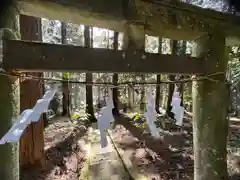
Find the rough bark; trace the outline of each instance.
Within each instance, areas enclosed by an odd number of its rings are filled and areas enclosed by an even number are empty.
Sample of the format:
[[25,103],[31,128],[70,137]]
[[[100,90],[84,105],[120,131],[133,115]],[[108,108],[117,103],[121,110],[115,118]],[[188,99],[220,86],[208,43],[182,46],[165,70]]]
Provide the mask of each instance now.
[[[115,88],[113,88],[112,93],[113,102],[114,106],[113,113],[115,115],[119,115],[119,104],[118,106],[119,101],[118,96],[119,96],[119,92],[117,87]],[[119,34],[120,33],[116,32],[114,34],[114,46],[113,44],[114,48],[113,46],[114,50],[116,50],[117,52],[118,48],[118,38]],[[117,86],[118,82],[118,75],[119,74],[115,73],[113,75],[113,85]]]
[[[20,106],[19,101],[20,103],[19,79],[14,77],[2,76],[0,74],[0,84],[1,88],[0,99],[0,115],[1,119],[0,130],[0,139],[11,127],[13,122],[19,115],[20,110]],[[19,143],[8,143],[0,146],[0,160],[1,164],[0,173],[0,180],[19,180]],[[8,28],[14,31],[18,31],[17,22],[17,11],[10,3],[9,7],[3,6],[0,7],[0,28]],[[15,39],[13,33],[10,37],[6,37],[3,29],[3,37],[7,39]]]
[[[96,120],[94,113],[93,106],[93,91],[92,86],[90,86],[86,85],[86,112],[88,115],[89,119],[93,122],[97,121]],[[90,35],[90,28],[86,26],[85,27],[84,31],[85,43],[85,47],[90,48],[92,46],[91,39],[92,37]],[[86,73],[86,82],[87,84],[91,84],[93,80],[92,73]]]
[[[69,77],[65,76],[65,73],[63,73],[63,75],[62,79],[66,81],[63,81],[62,84],[62,91],[63,95],[62,102],[62,116],[69,116],[70,118],[70,98],[71,100],[70,95],[70,85],[68,81]],[[66,30],[67,26],[65,22],[64,24],[62,21],[61,26],[61,32],[62,40],[62,44],[66,44],[67,42],[67,28]]]
[[[38,165],[42,166],[45,164],[44,145],[44,124],[42,116],[38,122],[30,124],[25,131],[23,136],[21,137],[20,144],[20,162],[21,166],[30,165]],[[20,85],[21,92],[20,101],[20,108],[21,112],[29,108],[33,108],[38,99],[42,98],[43,92],[43,84],[38,81],[28,80],[23,80]],[[42,37],[41,30],[41,20],[42,19],[28,16],[20,15],[20,25],[21,39],[24,40],[41,41]],[[41,77],[44,75],[41,73],[27,73],[30,75]]]
[[197,81],[193,82],[192,90],[193,106],[193,130],[194,152],[194,180],[228,180],[226,155],[227,157],[227,151],[228,119],[226,119],[229,102],[229,89],[227,84],[226,86],[226,80],[225,75],[227,67],[227,60],[225,52],[225,38],[224,34],[214,31],[213,33],[201,38],[197,42],[197,46],[194,51],[195,56],[205,56],[208,70],[208,72],[218,72],[216,76],[209,77],[214,80],[207,79],[202,81]]

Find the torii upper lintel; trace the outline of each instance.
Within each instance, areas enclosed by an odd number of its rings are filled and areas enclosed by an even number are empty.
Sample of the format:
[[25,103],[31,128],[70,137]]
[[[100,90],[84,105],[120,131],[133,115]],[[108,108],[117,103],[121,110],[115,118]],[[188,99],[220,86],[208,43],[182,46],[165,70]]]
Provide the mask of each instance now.
[[178,40],[194,40],[212,30],[215,28],[220,28],[227,34],[225,36],[240,37],[240,18],[235,16],[208,9],[205,9],[181,2],[174,3],[169,4],[165,1],[149,0],[136,0],[128,1],[129,5],[127,9],[123,9],[123,0],[75,0],[67,0],[63,1],[55,0],[17,0],[18,5],[21,13],[27,15],[42,17],[51,19],[55,19],[68,22],[111,29],[119,32],[123,32],[127,21],[142,26],[144,25],[146,30],[146,34],[156,36],[169,37],[167,38]]

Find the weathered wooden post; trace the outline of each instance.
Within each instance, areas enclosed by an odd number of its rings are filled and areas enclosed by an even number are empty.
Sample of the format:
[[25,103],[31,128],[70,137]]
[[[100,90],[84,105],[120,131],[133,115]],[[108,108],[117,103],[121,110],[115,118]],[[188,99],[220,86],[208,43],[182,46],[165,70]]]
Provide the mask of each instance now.
[[[20,140],[20,166],[34,165],[43,166],[45,165],[44,142],[44,123],[42,116],[38,122],[32,123],[28,126]],[[33,108],[38,99],[40,99],[44,93],[43,90],[43,85],[40,81],[26,80],[22,81],[24,82],[20,82],[21,95],[20,100],[20,108],[21,112],[26,109]],[[20,15],[19,21],[20,25],[21,39],[31,41],[42,41],[41,24],[41,18],[32,17],[30,16]],[[26,73],[33,76],[42,77],[44,73],[38,72]]]
[[202,81],[194,81],[192,89],[193,103],[193,129],[194,151],[194,180],[224,180],[228,179],[226,156],[227,156],[227,151],[226,147],[228,131],[227,111],[229,103],[228,90],[228,86],[225,79],[225,75],[227,67],[227,60],[225,52],[225,38],[224,34],[218,31],[214,31],[196,41],[197,43],[194,54],[194,56],[205,56],[206,70],[208,74],[214,73],[214,75]]
[[[9,129],[12,125],[12,122],[16,119],[19,114],[20,110],[20,94],[19,78],[13,77],[4,76],[0,75],[0,88],[1,86],[0,95],[0,137],[2,137]],[[19,143],[8,143],[0,146],[0,160],[1,164],[0,173],[0,180],[19,180]],[[3,5],[4,7],[1,6],[0,17],[1,38],[3,37],[7,39],[16,39],[16,35],[14,33],[18,30],[17,19],[17,10],[14,6],[10,5],[7,7]],[[7,27],[9,29],[3,29]],[[1,59],[0,61],[0,67],[1,65]]]

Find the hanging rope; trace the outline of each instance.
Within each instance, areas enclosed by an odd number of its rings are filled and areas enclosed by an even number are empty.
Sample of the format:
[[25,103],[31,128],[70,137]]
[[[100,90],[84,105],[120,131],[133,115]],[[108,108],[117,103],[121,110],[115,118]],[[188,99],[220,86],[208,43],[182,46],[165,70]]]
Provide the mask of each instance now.
[[[23,80],[33,80],[43,82],[41,83],[47,82],[50,84],[54,84],[59,83],[66,82],[70,84],[77,84],[87,86],[101,86],[103,85],[112,88],[123,88],[129,85],[131,86],[146,85],[150,86],[159,84],[160,83],[154,82],[144,82],[138,81],[140,82],[126,81],[118,83],[118,85],[114,85],[110,82],[96,82],[88,83],[80,81],[72,80],[69,79],[67,80],[56,78],[52,78],[40,77],[24,74],[12,74],[5,72],[0,72],[0,76],[17,77],[21,78]],[[222,72],[218,72],[212,74],[201,76],[191,76],[193,77],[178,80],[170,81],[172,80],[161,81],[160,84],[173,84],[182,83],[186,83],[194,81],[199,81],[208,80],[217,83],[224,83],[228,84],[230,83],[222,80],[213,79],[216,77],[220,75],[224,75],[226,73]]]

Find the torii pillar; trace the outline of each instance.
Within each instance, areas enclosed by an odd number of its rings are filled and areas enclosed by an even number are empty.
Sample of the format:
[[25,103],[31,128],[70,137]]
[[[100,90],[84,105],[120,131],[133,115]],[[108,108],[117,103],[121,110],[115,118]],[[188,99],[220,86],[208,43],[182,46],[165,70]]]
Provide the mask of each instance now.
[[[10,129],[12,125],[14,120],[19,116],[20,110],[20,89],[19,78],[15,77],[1,76],[0,74],[0,88],[1,86],[0,95],[0,138],[2,138],[6,132]],[[0,161],[1,165],[0,172],[0,180],[19,180],[19,143],[8,143],[0,146]],[[18,31],[18,27],[17,10],[15,6],[11,6],[7,7],[4,5],[0,7],[0,22],[1,38],[12,39],[16,39],[16,35],[14,33]]]
[[[207,74],[211,74],[215,73],[216,75],[202,81],[194,81],[192,89],[193,103],[193,125],[194,163],[194,180],[228,180],[227,165],[227,149],[228,123],[227,114],[229,102],[229,90],[226,81],[226,75],[228,59],[225,50],[225,37],[224,33],[218,31],[214,31],[196,41],[197,45],[193,53],[196,56],[205,57],[206,69]],[[201,76],[197,76],[197,78],[201,78]]]

